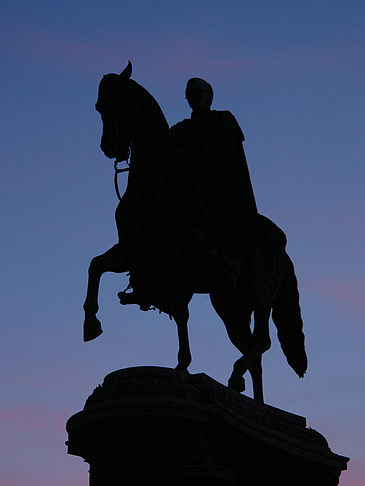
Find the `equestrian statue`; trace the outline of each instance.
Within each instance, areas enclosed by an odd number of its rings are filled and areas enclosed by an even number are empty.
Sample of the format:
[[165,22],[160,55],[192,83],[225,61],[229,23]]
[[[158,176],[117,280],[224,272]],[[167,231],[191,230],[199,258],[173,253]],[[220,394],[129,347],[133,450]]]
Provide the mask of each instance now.
[[293,264],[285,250],[286,235],[269,219],[258,213],[242,143],[244,136],[234,116],[228,111],[212,111],[213,90],[210,84],[198,77],[188,80],[185,94],[192,111],[191,117],[170,128],[159,105],[146,89],[131,79],[132,67],[130,61],[121,74],[106,74],[100,83],[96,109],[101,115],[103,126],[101,149],[108,158],[115,159],[115,164],[129,159],[128,184],[115,212],[119,241],[103,254],[92,259],[89,268],[88,288],[85,303],[84,341],[90,341],[102,333],[101,324],[97,318],[99,281],[104,272],[129,273],[129,288],[118,295],[121,304],[138,304],[141,310],[156,308],[173,318],[177,326],[179,345],[176,369],[186,371],[191,361],[188,333],[189,303],[194,293],[207,293],[215,310],[224,323],[230,340],[242,355],[234,364],[228,386],[240,392],[245,390],[244,373],[250,371],[255,401],[263,402],[262,369],[262,354],[270,348],[269,325],[270,314],[277,329],[278,338],[287,361],[299,377],[303,377],[307,367],[298,290]]

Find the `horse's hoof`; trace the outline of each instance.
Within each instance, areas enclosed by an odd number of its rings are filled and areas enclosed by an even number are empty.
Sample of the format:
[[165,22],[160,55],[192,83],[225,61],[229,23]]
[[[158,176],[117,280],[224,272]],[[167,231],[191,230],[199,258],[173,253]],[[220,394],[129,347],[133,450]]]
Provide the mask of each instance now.
[[188,366],[186,366],[182,364],[177,364],[176,368],[175,366],[175,371],[187,373],[187,374],[189,373],[188,370]]
[[241,393],[241,392],[245,391],[245,379],[242,377],[235,377],[233,378],[231,377],[228,382],[228,386],[229,388],[239,392]]
[[85,318],[83,331],[83,338],[84,342],[90,341],[96,338],[103,332],[102,329],[100,321],[95,317],[97,316],[91,316],[93,317],[89,317]]

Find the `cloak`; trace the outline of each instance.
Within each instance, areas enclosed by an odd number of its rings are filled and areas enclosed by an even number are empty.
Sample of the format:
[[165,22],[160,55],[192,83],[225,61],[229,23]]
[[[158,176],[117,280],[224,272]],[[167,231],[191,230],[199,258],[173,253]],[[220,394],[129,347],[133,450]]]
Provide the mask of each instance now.
[[181,246],[183,254],[191,256],[184,263],[185,271],[190,271],[190,275],[186,275],[187,280],[193,280],[198,287],[199,275],[204,274],[204,280],[208,280],[210,285],[235,286],[239,274],[252,220],[257,216],[257,210],[243,146],[244,136],[234,116],[228,111],[209,111],[200,116],[193,116],[171,127],[170,132],[171,154],[168,180],[170,180],[170,201],[168,205],[175,214],[179,230],[174,246]]

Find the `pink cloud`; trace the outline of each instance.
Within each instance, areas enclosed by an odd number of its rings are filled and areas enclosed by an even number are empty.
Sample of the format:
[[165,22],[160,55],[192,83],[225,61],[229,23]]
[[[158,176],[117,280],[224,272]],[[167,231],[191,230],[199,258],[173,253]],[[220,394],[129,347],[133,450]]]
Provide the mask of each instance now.
[[[187,71],[194,73],[206,72],[238,74],[261,75],[268,70],[283,69],[311,69],[331,65],[337,65],[339,59],[349,59],[349,50],[347,46],[333,47],[332,51],[315,49],[300,49],[297,45],[275,53],[246,53],[234,56],[227,54],[230,50],[228,45],[218,44],[213,37],[198,42],[186,33],[166,32],[163,36],[147,37],[142,32],[121,34],[112,43],[101,38],[90,38],[80,39],[58,33],[43,26],[35,26],[24,23],[12,27],[8,32],[3,32],[3,49],[16,55],[37,57],[43,62],[59,64],[81,70],[103,66],[107,64],[114,65],[117,59],[121,66],[129,60],[138,60],[139,64],[150,70],[157,70],[170,75],[182,74],[185,76]],[[351,56],[357,56],[356,50],[351,50]]]
[[18,57],[30,56],[45,62],[71,66],[74,68],[78,66],[81,67],[95,63],[94,58],[97,59],[106,54],[103,50],[95,45],[73,39],[58,36],[53,32],[27,25],[22,25],[13,28],[11,31],[4,34],[5,40],[3,44],[3,50],[11,53]]
[[12,424],[12,427],[23,430],[34,430],[38,432],[41,430],[56,430],[64,432],[65,428],[65,417],[70,416],[70,413],[65,411],[50,411],[44,403],[40,402],[36,402],[32,403],[24,403],[13,406],[0,406],[0,421],[7,425]]
[[307,283],[307,289],[311,292],[331,300],[336,304],[346,309],[347,311],[354,312],[359,315],[363,316],[365,313],[365,282],[359,281],[352,281],[343,279],[339,279],[327,277],[319,277],[317,280]]
[[340,486],[365,486],[365,479],[364,481],[365,473],[365,465],[361,462],[357,460],[353,460],[352,461],[350,457],[350,461],[348,464],[348,470],[342,472],[340,479]]

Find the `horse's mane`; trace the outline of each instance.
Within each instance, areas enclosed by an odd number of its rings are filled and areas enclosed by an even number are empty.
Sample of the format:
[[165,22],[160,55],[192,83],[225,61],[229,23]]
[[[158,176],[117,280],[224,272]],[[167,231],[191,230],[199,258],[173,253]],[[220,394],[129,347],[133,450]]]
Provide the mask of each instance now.
[[161,136],[165,136],[168,134],[169,126],[161,108],[153,96],[142,86],[130,78],[129,81],[133,98],[133,102],[139,106],[139,117],[143,112],[143,121],[145,128],[150,129],[153,133],[159,132]]

